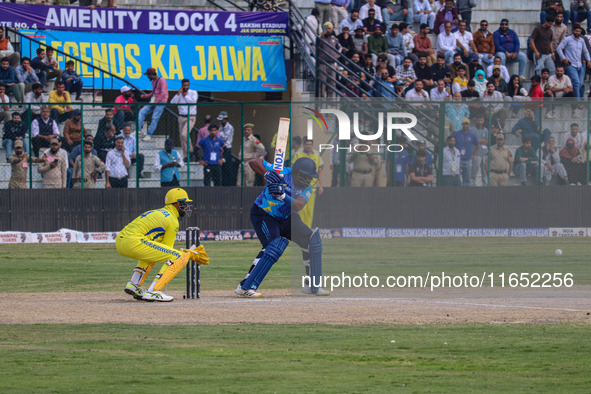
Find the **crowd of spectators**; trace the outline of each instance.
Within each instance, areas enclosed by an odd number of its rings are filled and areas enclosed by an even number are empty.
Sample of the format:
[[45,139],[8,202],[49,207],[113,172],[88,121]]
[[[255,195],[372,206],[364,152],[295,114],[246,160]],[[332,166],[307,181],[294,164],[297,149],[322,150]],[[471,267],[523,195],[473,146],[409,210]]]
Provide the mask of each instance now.
[[[556,142],[549,129],[539,130],[539,116],[534,103],[545,98],[584,97],[587,70],[591,68],[591,44],[580,23],[591,20],[591,0],[572,0],[568,11],[561,0],[541,0],[540,23],[526,40],[520,39],[507,19],[502,19],[495,31],[486,20],[480,20],[478,29],[472,33],[471,13],[477,2],[470,0],[315,0],[316,7],[305,21],[319,39],[309,40],[319,61],[320,96],[332,97],[340,93],[350,97],[370,97],[445,102],[445,116],[450,128],[445,136],[444,163],[445,183],[467,185],[474,184],[475,176],[489,165],[492,171],[501,171],[482,161],[483,132],[482,113],[463,101],[473,99],[495,102],[489,107],[492,125],[490,144],[505,156],[504,137],[510,133],[522,139],[521,158],[507,165],[506,172],[522,177],[541,168],[545,179],[556,175],[563,183],[581,182],[571,174],[578,166],[586,141],[572,137],[571,146],[564,140],[562,149],[555,148]],[[82,134],[85,142],[92,134],[80,127],[80,111],[72,106],[72,100],[82,100],[82,80],[73,61],[60,65],[52,48],[39,48],[34,58],[22,57],[0,29],[0,105],[10,102],[31,104],[32,155],[45,163],[52,154],[53,141],[58,140],[59,151],[83,153]],[[128,86],[123,87],[114,108],[106,111],[98,126],[90,154],[107,163],[107,186],[122,185],[108,168],[116,155],[125,169],[135,162],[143,167],[143,156],[134,152],[137,145],[132,128],[137,116],[142,131],[146,117],[151,114],[151,121],[141,141],[150,142],[165,107],[149,104],[169,102],[168,82],[151,67],[145,73],[152,83],[152,91],[140,98],[153,99],[136,114],[134,96]],[[226,183],[218,173],[230,172],[231,152],[234,129],[223,111],[218,117],[219,125],[207,118],[196,143],[187,144],[187,133],[196,123],[196,106],[178,106],[178,128],[181,144],[180,157],[186,160],[197,160],[205,166],[208,178],[214,185]],[[12,113],[6,105],[0,108],[0,122],[4,123],[3,144],[9,157],[18,141],[26,139],[28,130],[20,130],[18,124],[29,124],[27,113]],[[170,102],[175,104],[197,103],[198,93],[190,89],[187,79]],[[116,6],[114,1],[79,0],[79,6]],[[521,110],[524,115],[510,130],[506,129],[507,117],[518,117]],[[556,118],[554,107],[548,107],[543,114],[548,119]],[[68,157],[64,163],[72,172],[77,158]],[[538,161],[528,157],[530,152],[543,153]],[[215,130],[214,147],[205,146]],[[531,75],[526,75],[528,60],[533,63]],[[259,154],[256,142],[246,140],[255,150]],[[458,166],[454,164],[456,151],[460,152]],[[91,177],[101,176],[97,165]],[[39,3],[62,5],[60,0]],[[524,101],[534,101],[533,107],[524,106]],[[573,118],[580,107],[573,104]],[[335,58],[343,68],[336,68]],[[40,103],[50,103],[49,107],[42,107]]]
[[[333,97],[341,91],[346,97],[379,97],[398,100],[450,102],[445,106],[446,125],[444,157],[448,159],[444,165],[444,184],[475,185],[475,179],[484,179],[482,156],[478,141],[488,143],[489,138],[475,133],[473,151],[460,133],[465,127],[464,119],[473,124],[467,128],[473,132],[479,119],[491,117],[491,146],[495,148],[496,161],[491,165],[496,184],[507,184],[503,175],[514,174],[524,183],[529,174],[542,170],[540,182],[583,183],[582,174],[586,174],[581,161],[586,141],[573,139],[571,149],[564,142],[562,149],[554,148],[556,138],[569,134],[560,129],[554,138],[550,129],[540,127],[540,117],[556,119],[555,105],[546,105],[542,111],[536,102],[565,97],[579,100],[586,95],[585,80],[591,69],[591,29],[586,32],[580,23],[586,21],[591,28],[591,0],[575,0],[570,3],[570,11],[559,1],[542,0],[539,24],[525,40],[512,29],[508,19],[503,18],[494,30],[486,19],[478,22],[479,28],[472,32],[471,11],[477,2],[467,0],[361,1],[345,1],[348,13],[345,17],[335,14],[313,12],[314,25],[325,27],[318,40],[327,44],[318,53],[324,73],[320,73],[321,87],[320,96]],[[507,133],[521,139],[520,153],[522,157],[505,160],[508,152],[504,144]],[[467,103],[471,99],[494,102],[487,106],[486,115],[482,113],[485,107]],[[571,107],[571,118],[579,117],[581,106],[574,103]],[[541,156],[540,160],[524,160],[531,152]],[[455,166],[455,151],[462,152]],[[507,130],[507,118],[515,119]],[[501,162],[507,164],[500,174],[500,168]],[[317,0],[316,5],[331,2]]]
[[[522,40],[510,26],[508,19],[502,19],[496,30],[490,29],[488,20],[479,21],[479,29],[471,33],[471,10],[476,3],[469,0],[442,0],[438,2],[426,0],[404,1],[383,1],[317,0],[315,9],[305,21],[318,36],[317,40],[307,40],[313,45],[320,60],[320,97],[334,97],[340,89],[345,96],[405,97],[408,91],[415,87],[405,83],[400,95],[396,88],[399,80],[405,78],[409,71],[401,78],[397,73],[398,67],[403,64],[406,58],[410,59],[413,71],[420,67],[424,88],[427,93],[436,88],[440,79],[444,79],[450,100],[455,91],[466,91],[468,81],[474,80],[479,96],[483,97],[487,83],[477,71],[482,70],[487,81],[494,81],[497,90],[506,98],[510,97],[507,87],[515,74],[521,85],[535,75],[541,75],[543,69],[549,69],[549,77],[556,75],[556,66],[563,65],[566,76],[573,86],[573,97],[583,97],[586,70],[591,67],[591,44],[579,22],[589,19],[591,1],[571,1],[571,12],[564,10],[561,2],[542,1],[541,24],[533,30],[527,40]],[[382,72],[383,55],[387,57],[389,74],[385,84]],[[526,75],[528,59],[533,63],[532,75]],[[436,64],[441,56],[448,70]],[[554,97],[556,92],[549,89],[546,97]],[[418,31],[412,31],[413,23],[418,24]],[[500,78],[494,75],[496,69],[500,69]],[[532,98],[532,90],[523,96]],[[335,73],[341,67],[342,74]],[[431,73],[424,68],[425,62]],[[371,64],[366,58],[371,55]]]

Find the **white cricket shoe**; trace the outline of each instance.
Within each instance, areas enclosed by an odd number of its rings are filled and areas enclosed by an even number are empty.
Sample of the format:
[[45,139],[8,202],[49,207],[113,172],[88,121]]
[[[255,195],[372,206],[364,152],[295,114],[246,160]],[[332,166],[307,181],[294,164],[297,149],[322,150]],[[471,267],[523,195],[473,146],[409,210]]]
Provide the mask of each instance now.
[[165,294],[160,291],[154,291],[152,292],[145,292],[143,296],[142,295],[142,300],[150,302],[156,301],[161,302],[170,302],[174,300],[174,298]]
[[124,290],[124,292],[130,295],[137,300],[141,300],[144,293],[145,293],[143,289],[130,281],[131,282],[128,282]]
[[317,293],[313,293],[311,287],[307,285],[306,284],[303,288],[302,286],[302,293],[307,294],[313,294],[317,296],[328,296],[331,294],[330,291],[327,290],[321,287],[319,287]]
[[247,290],[242,289],[240,284],[238,285],[235,291],[235,293],[243,297],[252,298],[258,298],[262,296],[262,294],[255,291],[251,289]]
[[152,137],[148,135],[146,135],[142,140],[142,141],[147,142],[152,141]]

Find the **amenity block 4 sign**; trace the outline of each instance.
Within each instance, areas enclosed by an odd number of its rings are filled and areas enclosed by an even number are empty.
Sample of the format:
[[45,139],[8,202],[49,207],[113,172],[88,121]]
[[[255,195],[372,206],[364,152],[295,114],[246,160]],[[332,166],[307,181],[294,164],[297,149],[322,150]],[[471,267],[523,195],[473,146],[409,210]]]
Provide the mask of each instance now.
[[255,36],[287,36],[289,32],[287,12],[253,12],[195,11],[189,10],[100,8],[53,6],[0,2],[0,26],[22,29],[57,30],[87,32],[148,34],[152,33],[163,34],[236,35]]
[[[53,31],[32,31],[20,30],[24,34],[131,82],[140,89],[152,90],[151,83],[143,73],[150,67],[156,68],[158,74],[167,80],[169,90],[179,90],[183,78],[191,80],[191,89],[207,91],[286,91],[286,77],[282,37],[207,36],[179,35],[86,33]],[[94,77],[95,86],[111,87],[110,76],[81,63],[76,66],[76,70],[82,77],[85,86],[92,86]],[[22,55],[35,57],[35,52],[39,45],[27,39],[21,41]],[[121,83],[116,78],[112,85],[115,90],[121,87]],[[65,59],[61,56],[57,58],[63,68]]]

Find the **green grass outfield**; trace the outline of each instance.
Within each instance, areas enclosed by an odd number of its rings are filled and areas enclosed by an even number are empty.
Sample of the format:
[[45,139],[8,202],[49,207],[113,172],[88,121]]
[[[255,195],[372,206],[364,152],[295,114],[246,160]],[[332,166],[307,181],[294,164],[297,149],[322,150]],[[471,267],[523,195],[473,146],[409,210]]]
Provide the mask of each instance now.
[[[591,285],[591,243],[585,238],[393,238],[389,239],[333,239],[324,241],[324,274],[337,274],[342,271],[353,274],[365,272],[372,275],[411,274],[424,274],[429,271],[459,274],[466,272],[477,275],[486,272],[564,272],[573,272],[576,284]],[[113,244],[26,244],[26,245],[0,245],[0,292],[51,292],[120,291],[131,276],[135,262],[118,254]],[[254,257],[261,250],[258,241],[204,242],[212,263],[202,268],[202,290],[233,290],[246,273]],[[292,274],[300,276],[303,272],[299,249],[294,248],[294,263],[290,262],[291,251],[289,247],[282,259],[274,265],[264,282],[264,288],[274,289],[289,288]],[[182,273],[168,285],[166,289],[182,291],[186,285]],[[558,258],[553,252],[559,247],[565,253]],[[161,268],[157,264],[151,275]]]
[[[0,374],[3,392],[207,392],[383,392],[402,391],[459,392],[472,391],[591,392],[589,325],[578,324],[446,325],[378,325],[360,326],[308,325],[159,326],[125,325],[0,325]],[[325,259],[329,271],[353,264],[372,262],[375,269],[390,272],[393,264],[399,272],[414,273],[449,264],[450,269],[461,270],[575,270],[583,282],[590,279],[589,242],[585,239],[517,239],[497,238],[441,239],[335,240],[325,241]],[[29,244],[0,246],[0,293],[121,291],[131,274],[134,262],[118,255],[113,245],[50,245]],[[256,241],[204,243],[212,259],[211,266],[203,268],[203,290],[231,290],[243,276],[260,247]],[[264,284],[266,288],[289,288],[292,268],[289,259],[285,258],[274,266]],[[184,290],[185,283],[182,275],[170,284],[171,290]],[[555,248],[561,248],[565,254],[559,258],[554,255]]]
[[591,387],[589,326],[566,325],[476,325],[370,326],[284,325],[198,326],[60,325],[2,326],[0,332],[0,374],[3,392],[159,392],[163,393],[180,392],[280,392],[285,393],[308,392],[391,392],[395,391],[466,392],[491,390],[509,392],[588,392]]

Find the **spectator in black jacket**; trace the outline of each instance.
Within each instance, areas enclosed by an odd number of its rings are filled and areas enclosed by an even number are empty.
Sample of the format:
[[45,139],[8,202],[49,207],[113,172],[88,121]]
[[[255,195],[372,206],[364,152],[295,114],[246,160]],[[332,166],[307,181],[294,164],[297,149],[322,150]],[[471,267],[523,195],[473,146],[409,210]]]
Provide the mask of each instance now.
[[15,141],[18,140],[22,140],[24,143],[24,151],[27,152],[28,144],[26,141],[26,136],[28,129],[26,123],[21,120],[21,114],[18,112],[12,112],[12,120],[4,124],[4,132],[3,136],[2,145],[6,150],[6,156],[8,162],[8,156],[12,153]]
[[103,133],[109,128],[112,126],[115,126],[117,132],[117,123],[114,119],[114,110],[110,108],[105,110],[105,116],[99,120],[97,131],[97,135],[101,133]]
[[40,83],[44,86],[46,86],[47,77],[47,73],[53,71],[53,66],[42,62],[46,55],[44,49],[40,48],[36,49],[37,56],[31,60],[31,66],[35,71],[39,79]]
[[443,80],[447,86],[451,86],[451,72],[449,68],[446,63],[445,55],[439,54],[437,57],[437,62],[431,66],[432,76],[433,81]]
[[350,53],[355,51],[355,45],[352,37],[349,33],[349,29],[348,26],[343,26],[342,31],[337,37],[338,40],[341,46],[341,52],[343,55],[339,60],[344,63],[345,57],[350,57]]
[[418,56],[418,62],[414,66],[415,73],[417,77],[417,80],[423,80],[424,90],[429,91],[435,86],[435,82],[433,79],[433,73],[431,68],[427,66],[427,57],[425,53],[420,53]]
[[106,157],[109,151],[115,148],[115,140],[116,142],[115,133],[116,135],[115,125],[113,125],[103,131],[97,131],[94,141],[94,147],[98,153],[98,157],[104,162],[106,161]]

